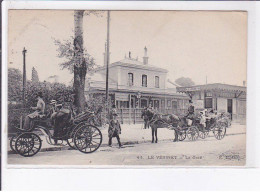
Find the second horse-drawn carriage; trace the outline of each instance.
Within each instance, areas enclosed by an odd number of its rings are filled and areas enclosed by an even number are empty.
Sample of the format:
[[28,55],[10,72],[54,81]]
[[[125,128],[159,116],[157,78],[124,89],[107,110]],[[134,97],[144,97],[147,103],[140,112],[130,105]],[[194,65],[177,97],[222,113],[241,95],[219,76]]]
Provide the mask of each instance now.
[[96,151],[100,146],[102,142],[102,134],[98,127],[95,124],[95,119],[96,113],[88,111],[82,113],[78,115],[73,115],[71,110],[67,109],[61,109],[53,120],[49,115],[41,115],[34,119],[31,123],[29,129],[23,129],[23,119],[21,116],[20,126],[16,128],[17,132],[10,140],[10,146],[13,151],[25,157],[30,157],[38,153],[42,146],[42,141],[41,137],[44,135],[48,144],[55,145],[69,145],[72,149],[76,149],[83,153],[91,153]]
[[177,116],[173,114],[161,114],[156,112],[149,109],[145,109],[142,113],[142,116],[147,123],[144,125],[152,128],[152,143],[154,143],[154,135],[156,144],[158,140],[157,135],[157,128],[167,128],[175,131],[175,137],[174,141],[182,141],[187,138],[192,141],[196,141],[199,137],[205,139],[208,135],[210,131],[212,131],[216,139],[220,140],[224,138],[226,134],[226,129],[227,125],[226,121],[222,118],[217,117],[211,118],[206,120],[206,125],[204,128],[200,121],[201,118],[197,115],[192,118],[189,118],[185,116]]

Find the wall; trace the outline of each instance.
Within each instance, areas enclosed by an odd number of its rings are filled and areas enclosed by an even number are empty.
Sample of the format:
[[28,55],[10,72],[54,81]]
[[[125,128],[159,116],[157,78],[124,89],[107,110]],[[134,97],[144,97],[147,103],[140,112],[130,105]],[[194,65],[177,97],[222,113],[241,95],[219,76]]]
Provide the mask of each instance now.
[[[225,98],[217,98],[217,110],[219,111],[223,111],[227,112],[227,99]],[[233,101],[233,108],[235,104],[234,103]]]
[[142,76],[143,74],[147,75],[147,88],[155,88],[155,76],[159,76],[159,88],[163,89],[165,88],[166,74],[166,73],[151,71],[139,69],[123,67],[119,67],[120,69],[121,80],[120,78],[119,81],[118,85],[123,85],[128,86],[128,73],[133,73],[134,80],[134,84],[132,87],[133,89],[136,85],[136,87],[141,87],[142,85]]

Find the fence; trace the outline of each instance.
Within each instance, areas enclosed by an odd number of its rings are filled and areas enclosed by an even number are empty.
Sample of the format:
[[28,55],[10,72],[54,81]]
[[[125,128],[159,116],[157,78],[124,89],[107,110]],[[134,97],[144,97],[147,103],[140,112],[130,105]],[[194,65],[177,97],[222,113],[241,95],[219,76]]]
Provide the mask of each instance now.
[[[123,124],[138,124],[143,123],[143,119],[141,118],[142,110],[144,109],[138,108],[119,108],[121,109],[117,109],[118,116],[118,120]],[[171,109],[159,109],[157,110],[159,113],[168,114],[172,114],[181,115],[185,114],[186,110],[187,109],[179,109],[175,110]]]

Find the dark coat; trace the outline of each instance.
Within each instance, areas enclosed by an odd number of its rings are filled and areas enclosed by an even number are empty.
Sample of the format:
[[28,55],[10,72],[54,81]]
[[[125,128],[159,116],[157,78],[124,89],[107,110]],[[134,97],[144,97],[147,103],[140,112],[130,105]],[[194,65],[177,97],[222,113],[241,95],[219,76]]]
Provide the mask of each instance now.
[[108,137],[115,137],[119,135],[120,133],[121,135],[121,128],[120,123],[116,120],[111,120],[109,125],[108,132]]

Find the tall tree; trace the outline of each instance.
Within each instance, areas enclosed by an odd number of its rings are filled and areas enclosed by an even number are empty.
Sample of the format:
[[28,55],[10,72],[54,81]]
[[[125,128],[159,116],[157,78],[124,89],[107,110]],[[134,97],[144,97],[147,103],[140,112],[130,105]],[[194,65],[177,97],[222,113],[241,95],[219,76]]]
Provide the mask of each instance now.
[[75,94],[75,105],[79,108],[79,112],[83,111],[85,104],[85,97],[84,93],[85,85],[85,81],[87,70],[86,62],[84,57],[83,40],[83,17],[84,11],[82,10],[78,10],[74,11],[74,44],[73,42],[74,48],[75,63],[74,66],[74,82],[73,86]]
[[63,68],[62,69],[66,68],[70,70],[74,74],[73,83],[74,95],[75,93],[74,100],[74,105],[78,108],[79,112],[83,111],[85,106],[85,97],[84,92],[86,75],[88,70],[94,67],[95,64],[94,59],[86,50],[83,45],[83,15],[89,15],[93,14],[97,16],[100,16],[102,12],[100,11],[92,11],[74,10],[74,37],[70,40],[66,40],[62,42],[59,40],[54,41],[58,48],[58,57],[68,59],[59,65]]
[[39,81],[38,73],[34,67],[32,69],[32,80],[31,78],[32,82],[33,83],[38,83]]
[[192,80],[191,78],[181,77],[175,80],[176,85],[177,84],[184,87],[187,87],[195,85],[195,84]]

